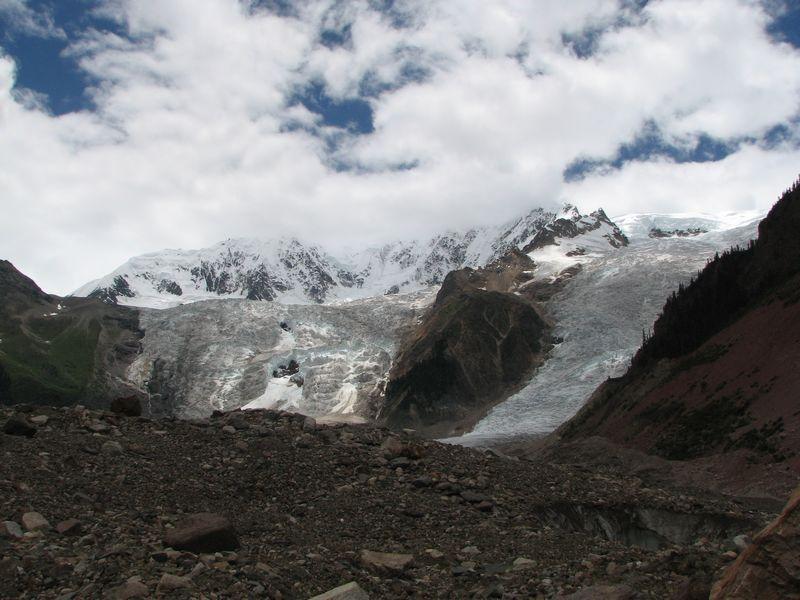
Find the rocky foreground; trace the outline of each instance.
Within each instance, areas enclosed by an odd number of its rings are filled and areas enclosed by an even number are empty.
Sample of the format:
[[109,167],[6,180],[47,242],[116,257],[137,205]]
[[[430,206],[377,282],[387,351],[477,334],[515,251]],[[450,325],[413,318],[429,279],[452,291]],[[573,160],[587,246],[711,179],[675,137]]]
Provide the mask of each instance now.
[[268,411],[224,413],[202,421],[151,420],[83,408],[0,408],[0,568],[0,598],[309,598],[353,581],[369,598],[707,598],[713,582],[772,516],[745,501],[701,492],[651,487],[638,478],[592,472],[575,466],[531,463],[367,426],[323,425],[300,415]]

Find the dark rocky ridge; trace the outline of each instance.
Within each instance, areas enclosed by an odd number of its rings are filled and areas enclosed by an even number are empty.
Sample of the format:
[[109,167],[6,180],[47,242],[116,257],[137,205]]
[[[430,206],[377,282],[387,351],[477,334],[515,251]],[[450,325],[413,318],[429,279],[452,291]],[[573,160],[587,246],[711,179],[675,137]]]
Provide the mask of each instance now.
[[515,251],[483,269],[464,269],[448,273],[433,305],[415,332],[403,343],[390,372],[382,408],[377,418],[394,429],[413,428],[432,436],[457,435],[469,430],[489,408],[512,393],[544,359],[548,346],[545,341],[549,326],[530,301],[514,293],[520,284],[530,279],[534,264],[525,254]]
[[[737,553],[733,537],[754,533],[773,516],[748,502],[671,487],[644,485],[639,477],[587,471],[579,466],[534,464],[364,426],[323,427],[300,415],[267,411],[222,413],[203,421],[133,419],[77,407],[56,409],[19,406],[15,415],[35,424],[34,437],[0,435],[0,589],[0,598],[105,598],[133,588],[150,597],[305,598],[354,580],[374,598],[556,598],[582,590],[598,597],[599,590],[629,591],[629,597],[662,599],[683,588],[709,590],[715,574]],[[165,545],[173,525],[184,529],[188,514],[213,513],[229,518],[241,549],[211,554],[174,550]],[[394,570],[378,566],[375,553],[398,553]],[[0,407],[0,422],[5,423],[15,412]]]

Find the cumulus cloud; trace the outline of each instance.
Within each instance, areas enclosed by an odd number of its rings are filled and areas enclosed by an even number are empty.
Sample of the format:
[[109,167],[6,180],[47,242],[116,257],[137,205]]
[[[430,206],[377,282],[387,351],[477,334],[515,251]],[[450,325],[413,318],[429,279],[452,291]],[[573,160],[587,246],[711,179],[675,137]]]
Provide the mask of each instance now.
[[29,6],[28,0],[0,0],[0,23],[4,22],[7,27],[6,36],[12,36],[21,34],[47,38],[65,38],[64,30],[54,24],[52,16],[48,10],[43,9],[35,10]]
[[[234,0],[117,0],[102,4],[103,16],[119,22],[126,35],[90,28],[70,41],[68,51],[91,83],[92,110],[55,116],[14,87],[14,59],[0,56],[0,206],[8,217],[0,221],[0,252],[53,291],[64,293],[114,268],[133,254],[169,247],[199,247],[227,237],[293,234],[328,244],[367,243],[508,219],[532,207],[571,201],[588,210],[602,205],[610,213],[686,210],[701,204],[708,210],[765,209],[797,174],[800,100],[800,52],[769,37],[770,11],[754,0],[652,1],[644,8],[616,0],[512,1],[403,0],[382,11],[375,2],[318,0],[296,4],[294,13],[284,14]],[[659,159],[629,162],[616,169],[596,170],[580,181],[564,183],[563,170],[579,158],[609,159],[651,122],[672,145],[687,145],[702,135],[734,141],[738,150],[719,162],[677,163]],[[310,84],[320,86],[332,102],[355,100],[370,105],[375,125],[370,133],[332,127],[296,100]],[[767,147],[760,139],[780,123],[791,131],[780,144]],[[21,0],[0,0],[0,6],[23,5]],[[579,49],[574,39],[591,40]]]

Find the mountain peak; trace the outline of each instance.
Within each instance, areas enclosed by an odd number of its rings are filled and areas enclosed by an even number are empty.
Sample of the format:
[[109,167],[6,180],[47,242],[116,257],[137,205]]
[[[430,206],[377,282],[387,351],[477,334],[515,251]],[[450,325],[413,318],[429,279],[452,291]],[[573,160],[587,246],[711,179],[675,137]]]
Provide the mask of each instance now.
[[134,257],[110,274],[78,289],[73,295],[94,296],[107,302],[162,308],[217,297],[278,301],[291,304],[320,303],[413,291],[440,284],[448,272],[465,267],[481,267],[514,249],[526,252],[548,245],[558,245],[562,239],[576,239],[596,230],[605,236],[601,241],[608,249],[627,245],[627,239],[602,211],[583,216],[574,205],[566,205],[558,214],[538,207],[513,222],[500,227],[478,227],[460,231],[445,231],[426,240],[398,241],[336,257],[318,245],[307,243],[292,235],[272,239],[230,238],[204,249],[163,251]]

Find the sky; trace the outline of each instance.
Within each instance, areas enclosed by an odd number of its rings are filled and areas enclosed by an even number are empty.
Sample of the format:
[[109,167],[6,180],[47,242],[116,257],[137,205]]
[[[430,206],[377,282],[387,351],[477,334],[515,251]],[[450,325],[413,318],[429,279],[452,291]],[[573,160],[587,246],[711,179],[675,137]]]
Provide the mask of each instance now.
[[0,0],[0,253],[48,291],[64,294],[114,269],[131,256],[160,249],[204,247],[230,237],[298,236],[333,248],[423,237],[442,230],[505,222],[534,208],[573,203],[586,212],[602,206],[608,213],[765,211],[800,173],[800,4],[795,0],[137,0]]

